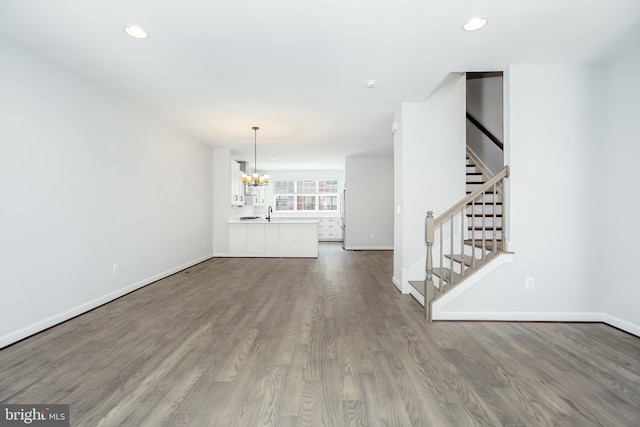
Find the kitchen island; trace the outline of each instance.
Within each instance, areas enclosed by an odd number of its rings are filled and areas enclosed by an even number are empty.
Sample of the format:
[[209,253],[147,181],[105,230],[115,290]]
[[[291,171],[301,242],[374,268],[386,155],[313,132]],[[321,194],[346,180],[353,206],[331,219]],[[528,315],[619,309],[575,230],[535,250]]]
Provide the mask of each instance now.
[[229,220],[229,256],[234,257],[303,257],[318,258],[318,220],[301,220],[273,219],[269,221],[264,219],[244,220]]

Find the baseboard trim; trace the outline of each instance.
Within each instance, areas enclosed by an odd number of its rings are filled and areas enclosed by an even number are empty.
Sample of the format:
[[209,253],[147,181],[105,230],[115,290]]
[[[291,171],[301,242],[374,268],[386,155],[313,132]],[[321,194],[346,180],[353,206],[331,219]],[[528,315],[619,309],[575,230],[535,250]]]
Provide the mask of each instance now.
[[32,324],[28,326],[0,337],[0,349],[59,324],[114,300],[159,280],[212,258],[212,253],[205,256],[170,269],[125,287],[109,293],[101,297],[92,300]]
[[640,326],[616,317],[603,313],[602,314],[602,321],[607,324],[614,327],[636,336],[640,337]]
[[594,312],[466,312],[440,311],[436,318],[434,313],[433,320],[488,321],[546,321],[569,322],[602,322],[603,318],[602,313]]
[[400,291],[402,294],[402,286],[400,282],[399,282],[395,276],[393,277],[392,278],[392,282],[399,292]]
[[345,246],[344,250],[392,250],[395,248],[392,246]]
[[545,322],[601,322],[636,336],[640,337],[640,326],[607,314],[599,312],[452,312],[441,311],[438,316],[433,318],[434,321],[482,321]]
[[318,258],[318,253],[284,253],[280,254],[250,253],[243,254],[231,253],[227,253],[225,254],[215,254],[214,257],[219,258]]

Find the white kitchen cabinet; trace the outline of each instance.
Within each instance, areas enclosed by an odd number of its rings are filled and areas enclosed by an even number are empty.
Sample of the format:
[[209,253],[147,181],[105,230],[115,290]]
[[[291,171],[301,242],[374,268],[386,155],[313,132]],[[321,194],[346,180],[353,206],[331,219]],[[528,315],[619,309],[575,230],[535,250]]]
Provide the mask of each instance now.
[[245,224],[241,224],[237,225],[233,224],[230,224],[229,229],[229,249],[230,253],[234,254],[238,254],[247,253],[247,228]]
[[252,194],[245,197],[246,204],[256,206],[265,206],[265,187],[263,186],[254,187],[249,185],[249,193]]
[[265,255],[276,255],[280,253],[280,229],[279,225],[277,226],[266,226],[264,235],[265,237],[264,241],[265,243]]
[[298,227],[297,232],[298,233],[297,240],[297,248],[298,252],[303,253],[312,253],[318,251],[318,229],[315,227]]
[[258,192],[256,196],[256,206],[265,206],[265,191],[266,187],[264,186],[259,186],[261,187],[257,187]]
[[298,224],[290,224],[282,223],[278,225],[280,229],[280,251],[284,253],[298,253]]
[[242,173],[240,170],[240,163],[231,160],[231,205],[236,206],[242,206],[245,204],[244,193],[244,184],[241,180]]
[[247,248],[248,252],[257,254],[261,254],[265,252],[265,224],[248,223],[246,224],[247,230]]
[[238,257],[318,257],[318,222],[312,220],[269,222],[262,220],[262,222],[240,221],[229,221],[229,256]]
[[338,241],[342,240],[342,231],[340,225],[340,220],[337,218],[319,218],[318,233],[318,239],[321,241]]

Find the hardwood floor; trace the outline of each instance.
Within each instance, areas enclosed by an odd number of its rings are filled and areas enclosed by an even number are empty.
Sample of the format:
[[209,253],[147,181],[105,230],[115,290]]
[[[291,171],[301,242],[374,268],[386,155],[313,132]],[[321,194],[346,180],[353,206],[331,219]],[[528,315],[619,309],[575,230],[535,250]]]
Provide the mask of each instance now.
[[453,322],[424,323],[422,308],[408,296],[402,295],[391,285],[392,252],[343,251],[339,244],[322,244],[319,259],[211,259],[0,351],[0,403],[69,403],[72,426],[319,426],[552,426],[631,426],[640,424],[640,339],[602,324]]

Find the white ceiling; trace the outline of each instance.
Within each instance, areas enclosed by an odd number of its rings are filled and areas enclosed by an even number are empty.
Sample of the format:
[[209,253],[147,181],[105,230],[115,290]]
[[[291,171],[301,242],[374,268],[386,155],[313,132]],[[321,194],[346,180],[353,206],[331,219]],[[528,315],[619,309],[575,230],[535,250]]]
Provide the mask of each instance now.
[[[194,0],[0,0],[0,35],[38,53],[79,76],[159,116],[207,144],[230,147],[236,158],[253,161],[253,126],[258,125],[258,166],[262,170],[343,168],[345,155],[392,153],[391,121],[393,111],[404,101],[423,101],[448,72],[502,70],[510,64],[600,62],[640,39],[640,0]],[[478,15],[488,17],[488,26],[471,34],[462,30],[463,21]],[[126,36],[122,27],[132,24],[140,25],[151,35],[144,41]],[[378,79],[378,88],[365,88],[366,79]]]

